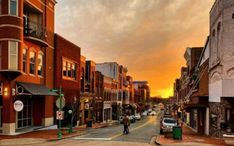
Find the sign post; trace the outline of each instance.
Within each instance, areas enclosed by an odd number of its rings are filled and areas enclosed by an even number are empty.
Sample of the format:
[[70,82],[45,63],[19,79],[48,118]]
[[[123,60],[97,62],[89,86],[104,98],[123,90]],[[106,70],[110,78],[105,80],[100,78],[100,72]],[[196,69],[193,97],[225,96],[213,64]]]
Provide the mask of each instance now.
[[62,91],[61,85],[58,91],[58,89],[52,89],[53,92],[58,92],[59,90],[59,100],[58,100],[59,102],[58,105],[56,101],[56,105],[58,106],[59,110],[57,113],[58,118],[59,122],[58,129],[59,129],[58,136],[59,139],[62,139],[61,123],[61,121],[63,118],[63,113],[62,108],[64,107],[65,103],[65,102],[62,98],[62,96],[65,96],[63,95],[61,89]]

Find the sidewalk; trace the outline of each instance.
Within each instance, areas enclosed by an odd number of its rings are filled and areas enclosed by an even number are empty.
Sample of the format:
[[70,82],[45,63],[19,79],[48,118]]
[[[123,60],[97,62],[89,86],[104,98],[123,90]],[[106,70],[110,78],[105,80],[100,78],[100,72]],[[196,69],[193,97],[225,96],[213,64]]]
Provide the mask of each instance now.
[[[57,135],[58,131],[58,130],[55,125],[53,128],[50,127],[42,129],[38,129],[38,130],[22,134],[16,135],[0,135],[0,145],[16,145],[31,144],[42,143],[48,141],[59,140]],[[72,133],[68,133],[68,129],[67,128],[63,128],[62,131],[62,139],[70,138],[73,137],[83,135],[87,133],[86,130],[87,129],[86,125],[84,125],[74,128]],[[92,128],[94,129],[106,127],[108,125],[106,124],[100,124],[96,123],[98,124],[93,124]]]
[[195,145],[197,144],[202,145],[200,144],[206,145],[210,145],[225,146],[225,144],[223,140],[221,139],[210,137],[211,136],[200,135],[191,130],[187,125],[183,125],[185,126],[182,126],[182,140],[175,140],[172,138],[165,138],[164,135],[161,135],[156,138],[156,143],[163,145]]

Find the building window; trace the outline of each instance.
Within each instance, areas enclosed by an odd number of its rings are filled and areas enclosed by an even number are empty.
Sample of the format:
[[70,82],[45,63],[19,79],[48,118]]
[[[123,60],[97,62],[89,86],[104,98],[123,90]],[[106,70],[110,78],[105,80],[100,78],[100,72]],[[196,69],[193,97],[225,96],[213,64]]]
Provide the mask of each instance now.
[[35,65],[36,57],[36,53],[32,51],[30,53],[30,74],[35,74]]
[[232,15],[232,19],[234,19],[234,12]]
[[28,127],[32,125],[32,98],[25,98],[21,99],[24,104],[24,107],[22,111],[18,112],[17,113],[17,127],[18,129]]
[[44,56],[43,53],[39,53],[38,56],[38,74],[39,76],[43,76],[43,65],[44,63],[43,60],[44,62],[43,57]]
[[9,55],[8,58],[8,69],[11,70],[18,70],[18,42],[14,41],[9,41],[9,45],[8,54]]
[[76,63],[68,60],[67,59],[63,59],[63,68],[62,73],[64,78],[66,78],[75,79],[76,81]]
[[9,13],[10,15],[14,15],[17,16],[18,14],[18,0],[9,0]]
[[215,29],[213,29],[212,34],[213,37],[215,37]]
[[27,70],[27,49],[24,48],[23,51],[23,72],[25,72],[26,74]]

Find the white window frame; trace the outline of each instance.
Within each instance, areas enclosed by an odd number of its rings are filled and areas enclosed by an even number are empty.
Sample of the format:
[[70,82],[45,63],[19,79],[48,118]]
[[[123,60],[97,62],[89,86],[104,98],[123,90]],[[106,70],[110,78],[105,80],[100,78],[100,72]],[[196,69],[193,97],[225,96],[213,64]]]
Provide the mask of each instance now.
[[[8,0],[8,14],[14,16],[18,16],[18,0]],[[14,15],[10,13],[11,11],[10,5],[11,1],[16,1],[16,15]]]
[[[8,69],[11,70],[18,70],[18,42],[16,41],[8,41]],[[15,65],[16,63],[16,68],[12,69],[11,66],[11,57],[10,57],[12,54],[10,54],[11,50],[10,52],[11,46],[10,44],[12,43],[16,43],[16,54],[14,54],[12,55],[15,55],[16,59]]]

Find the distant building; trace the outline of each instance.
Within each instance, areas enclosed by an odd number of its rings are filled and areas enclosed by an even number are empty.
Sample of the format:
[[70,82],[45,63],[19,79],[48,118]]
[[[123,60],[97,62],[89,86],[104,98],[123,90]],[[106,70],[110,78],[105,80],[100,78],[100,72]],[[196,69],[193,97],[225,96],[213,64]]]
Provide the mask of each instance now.
[[148,102],[150,98],[150,88],[148,84],[148,81],[133,81],[134,89],[134,95],[135,103],[137,103],[140,107],[140,109],[138,110],[142,111],[147,108],[148,108],[149,103]]

